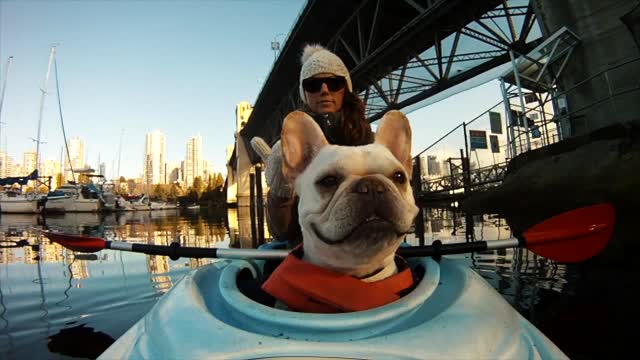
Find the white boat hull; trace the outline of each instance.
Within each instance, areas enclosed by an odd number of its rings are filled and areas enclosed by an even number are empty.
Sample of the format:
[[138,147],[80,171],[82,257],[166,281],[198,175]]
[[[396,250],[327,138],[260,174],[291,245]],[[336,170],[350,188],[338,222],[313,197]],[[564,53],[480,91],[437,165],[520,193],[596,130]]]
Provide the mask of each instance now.
[[15,198],[4,198],[0,200],[0,211],[3,213],[40,213],[42,209],[39,206],[39,202],[37,199]]
[[52,212],[96,212],[100,210],[100,201],[97,199],[77,199],[69,197],[61,197],[59,198],[49,198],[45,206],[46,210]]

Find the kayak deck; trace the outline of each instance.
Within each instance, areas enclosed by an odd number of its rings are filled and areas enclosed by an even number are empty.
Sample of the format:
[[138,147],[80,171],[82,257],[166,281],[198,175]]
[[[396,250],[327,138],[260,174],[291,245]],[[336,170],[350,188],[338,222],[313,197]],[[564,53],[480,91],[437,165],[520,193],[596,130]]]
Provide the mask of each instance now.
[[261,277],[262,261],[220,261],[189,273],[156,304],[152,310],[109,348],[100,358],[215,358],[236,359],[299,356],[382,359],[467,358],[567,358],[564,354],[537,329],[516,311],[483,279],[465,265],[456,260],[444,258],[438,263],[429,257],[410,260],[411,266],[422,266],[425,270],[425,275],[413,292],[390,304],[366,311],[337,314],[319,314],[299,313],[272,308],[253,301],[239,291],[236,282],[239,273],[249,271],[256,277]]

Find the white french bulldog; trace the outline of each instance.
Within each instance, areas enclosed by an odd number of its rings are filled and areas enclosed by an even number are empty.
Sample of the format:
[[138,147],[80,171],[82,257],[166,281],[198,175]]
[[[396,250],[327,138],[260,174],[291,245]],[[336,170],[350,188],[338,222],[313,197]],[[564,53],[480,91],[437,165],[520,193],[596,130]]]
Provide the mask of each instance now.
[[299,221],[303,234],[303,261],[328,269],[356,277],[368,282],[380,280],[395,274],[397,270],[394,258],[395,252],[409,230],[418,211],[409,181],[412,169],[411,150],[411,130],[407,118],[400,111],[389,111],[382,119],[375,135],[375,143],[356,147],[332,145],[327,142],[320,128],[312,118],[304,112],[297,111],[291,113],[285,118],[281,135],[282,171],[295,185],[295,191],[299,197]]

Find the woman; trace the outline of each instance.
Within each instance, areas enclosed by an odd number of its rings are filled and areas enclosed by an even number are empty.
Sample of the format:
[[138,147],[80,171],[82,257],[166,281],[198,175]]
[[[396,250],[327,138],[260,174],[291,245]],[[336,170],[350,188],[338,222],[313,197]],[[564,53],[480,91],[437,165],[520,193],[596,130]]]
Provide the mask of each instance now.
[[[301,110],[306,112],[318,123],[329,143],[339,145],[352,146],[365,145],[373,142],[374,138],[370,125],[364,115],[364,104],[352,91],[352,84],[349,72],[340,58],[320,45],[306,45],[301,58],[302,67],[300,72],[299,85],[300,96],[304,104]],[[267,198],[267,223],[271,234],[276,240],[287,240],[291,248],[302,241],[302,234],[298,223],[297,204],[298,199],[293,192],[293,186],[282,176],[280,141],[274,145],[270,156],[264,160],[266,165],[266,179],[270,189]],[[252,141],[253,148],[260,154],[264,154],[256,143]]]

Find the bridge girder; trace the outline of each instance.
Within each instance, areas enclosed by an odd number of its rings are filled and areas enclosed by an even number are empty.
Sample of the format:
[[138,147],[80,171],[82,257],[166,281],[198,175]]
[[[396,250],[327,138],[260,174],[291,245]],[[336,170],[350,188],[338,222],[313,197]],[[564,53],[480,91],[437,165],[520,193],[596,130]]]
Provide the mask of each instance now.
[[[419,102],[509,61],[509,50],[524,54],[536,45],[537,41],[531,40],[535,19],[533,11],[527,0],[492,0],[478,1],[450,0],[368,0],[343,2],[338,0],[310,0],[302,11],[283,48],[259,96],[247,125],[240,134],[247,140],[258,135],[271,143],[279,137],[282,120],[288,113],[301,105],[298,93],[299,57],[305,43],[321,43],[340,56],[350,70],[354,89],[365,102],[368,121],[378,120],[388,110],[418,106]],[[258,161],[256,154],[251,153],[252,161]]]

